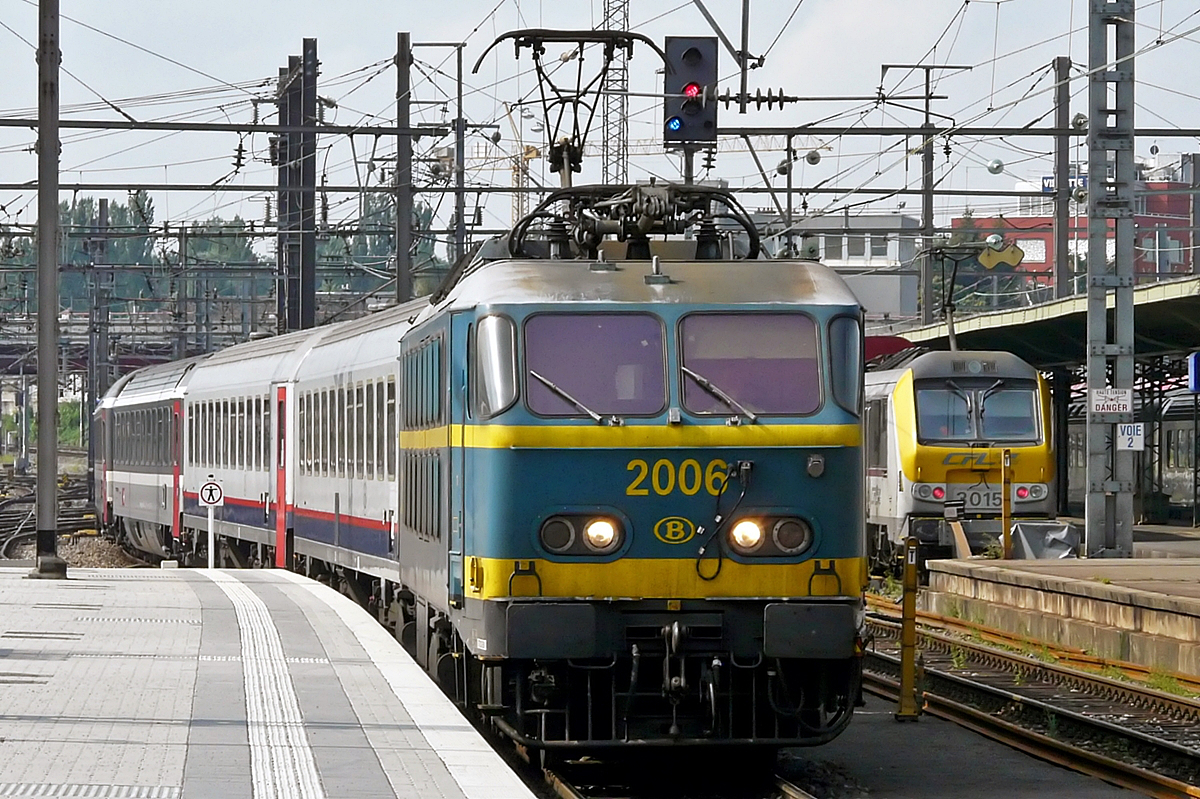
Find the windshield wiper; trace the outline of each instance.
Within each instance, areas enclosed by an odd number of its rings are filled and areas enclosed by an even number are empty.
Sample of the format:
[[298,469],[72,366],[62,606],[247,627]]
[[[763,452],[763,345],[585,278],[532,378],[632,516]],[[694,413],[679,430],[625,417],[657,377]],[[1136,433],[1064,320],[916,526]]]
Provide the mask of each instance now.
[[1004,386],[1004,379],[997,379],[990,387],[983,392],[980,398],[980,407],[979,414],[982,417],[986,408],[986,402],[988,398],[998,390]]
[[952,380],[947,379],[945,382],[948,387],[958,396],[963,399],[967,406],[968,412],[969,414],[973,405],[971,395],[966,392]]
[[[554,393],[571,404],[580,411],[586,414],[599,424],[605,424],[605,418],[584,404],[558,385],[531,369],[528,373],[536,378]],[[613,415],[608,420],[611,425],[619,426],[623,423],[620,417]]]
[[757,415],[750,411],[728,394],[706,378],[685,366],[681,366],[682,371],[696,381],[699,386],[732,409],[747,417],[753,423],[757,421]]

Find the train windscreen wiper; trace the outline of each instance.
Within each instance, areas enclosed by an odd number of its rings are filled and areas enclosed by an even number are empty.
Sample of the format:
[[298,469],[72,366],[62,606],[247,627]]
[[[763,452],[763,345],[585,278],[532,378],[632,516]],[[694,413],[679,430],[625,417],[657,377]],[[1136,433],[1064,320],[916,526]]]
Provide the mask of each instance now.
[[703,389],[708,393],[722,402],[728,407],[747,417],[754,424],[757,420],[757,415],[750,411],[731,396],[715,385],[711,381],[685,366],[681,366],[682,371],[689,376]]
[[973,404],[971,395],[962,389],[957,383],[949,379],[945,381],[946,386],[952,390],[956,395],[963,399],[967,407],[968,413],[970,413]]
[[[555,394],[568,402],[580,411],[586,414],[599,424],[605,424],[605,417],[591,409],[555,383],[531,369],[528,373],[536,378]],[[608,418],[609,425],[620,426],[623,422],[620,417],[613,415]]]
[[986,406],[987,399],[997,391],[1004,386],[1005,382],[1003,379],[997,379],[990,387],[983,392],[980,398],[980,406],[979,413],[981,418],[983,416]]

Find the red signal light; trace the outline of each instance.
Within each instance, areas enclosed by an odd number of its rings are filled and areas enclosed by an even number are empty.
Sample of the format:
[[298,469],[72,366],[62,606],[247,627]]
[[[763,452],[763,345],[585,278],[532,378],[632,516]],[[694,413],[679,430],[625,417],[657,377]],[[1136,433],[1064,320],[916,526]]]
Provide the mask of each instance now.
[[1017,487],[1016,494],[1019,499],[1024,499],[1028,497],[1030,493],[1029,489],[1025,486]]
[[693,83],[686,84],[683,90],[684,96],[690,99],[694,99],[700,97],[702,93],[702,87],[697,83]]
[[942,500],[945,496],[945,491],[942,487],[938,486],[933,488],[932,495],[935,500]]

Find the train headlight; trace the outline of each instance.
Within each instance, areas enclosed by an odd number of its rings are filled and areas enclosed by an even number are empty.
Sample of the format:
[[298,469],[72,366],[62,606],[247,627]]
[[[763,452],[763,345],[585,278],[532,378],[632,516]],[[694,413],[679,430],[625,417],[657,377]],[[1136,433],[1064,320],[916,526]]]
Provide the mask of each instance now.
[[918,499],[926,501],[941,501],[945,499],[946,495],[946,491],[944,486],[936,484],[924,483],[914,483],[912,489],[913,495]]
[[772,538],[776,548],[783,554],[792,555],[799,554],[811,546],[813,539],[813,530],[803,519],[782,519],[775,523],[772,532]]
[[765,540],[763,528],[759,522],[749,519],[744,519],[734,524],[730,532],[730,540],[736,550],[743,553],[750,553],[760,548]]
[[1016,501],[1026,502],[1027,501],[1037,501],[1045,499],[1048,494],[1048,487],[1044,484],[1023,484],[1015,487],[1014,494]]
[[574,545],[576,538],[575,526],[571,520],[563,517],[552,517],[543,524],[540,533],[541,544],[550,552],[559,553],[567,552]]
[[599,552],[611,551],[618,544],[618,530],[616,525],[613,521],[603,518],[597,518],[588,522],[584,529],[584,539],[587,545],[593,550]]

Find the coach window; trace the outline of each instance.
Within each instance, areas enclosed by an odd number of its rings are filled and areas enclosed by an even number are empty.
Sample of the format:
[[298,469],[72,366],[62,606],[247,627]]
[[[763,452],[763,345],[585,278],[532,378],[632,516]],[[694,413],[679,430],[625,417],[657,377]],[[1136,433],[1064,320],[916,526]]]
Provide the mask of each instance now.
[[531,316],[524,324],[526,403],[534,413],[545,416],[651,416],[662,412],[666,405],[665,336],[662,321],[652,314],[628,313],[623,314],[589,313],[567,314],[548,313]]
[[384,480],[386,443],[385,432],[385,404],[384,381],[379,379],[375,384],[375,414],[376,462],[377,479]]
[[320,391],[315,391],[309,394],[309,417],[310,453],[311,473],[315,475],[320,475],[321,449],[321,432],[323,420],[320,414]]
[[313,432],[313,460],[314,474],[318,476],[322,474],[323,462],[323,451],[325,419],[322,409],[323,392],[319,390],[312,394],[312,408],[313,420],[312,424]]
[[475,412],[481,418],[488,418],[502,412],[512,405],[517,395],[516,333],[514,323],[507,318],[493,315],[483,317],[476,326],[470,382]]
[[345,389],[346,401],[345,426],[345,441],[346,453],[345,470],[347,478],[353,478],[355,473],[355,462],[357,437],[355,423],[355,398],[354,387],[351,385]]
[[324,461],[324,451],[327,420],[325,415],[324,392],[319,390],[313,393],[313,405],[311,411],[313,415],[313,430],[314,440],[313,444],[314,456],[314,474],[318,475],[322,473]]
[[286,408],[286,400],[282,398],[278,398],[276,405],[275,423],[276,427],[275,441],[277,457],[275,462],[276,468],[282,470],[286,468],[287,447]]
[[246,400],[246,413],[250,415],[250,429],[251,433],[250,450],[250,468],[257,472],[263,466],[262,459],[258,454],[263,451],[263,397],[254,397]]
[[856,415],[860,414],[860,396],[863,377],[862,349],[861,344],[862,336],[859,319],[850,317],[837,317],[829,324],[829,332],[832,392],[834,399],[842,408]]
[[309,415],[309,398],[307,394],[301,394],[299,398],[299,415],[297,432],[299,461],[298,465],[300,474],[310,473],[310,437],[308,433]]
[[816,412],[822,403],[820,354],[817,325],[811,317],[800,313],[718,314],[699,313],[685,316],[680,324],[681,382],[684,408],[695,414],[730,416],[753,414],[782,415],[808,415]]
[[237,437],[237,446],[238,468],[245,468],[246,464],[246,416],[245,399],[238,399]]
[[236,400],[224,401],[225,420],[224,453],[223,461],[226,468],[236,467],[235,440],[236,432],[235,428],[236,416]]
[[887,400],[874,400],[866,404],[864,417],[865,429],[864,435],[866,442],[866,464],[868,469],[877,470],[871,473],[877,476],[887,476],[887,438],[886,434],[887,426]]
[[365,419],[364,388],[363,384],[359,383],[355,390],[356,434],[356,472],[359,479],[365,476],[365,450],[367,442],[367,431],[364,423]]
[[271,401],[270,394],[263,399],[263,452],[264,468],[270,471],[272,444],[272,424]]
[[337,411],[335,419],[337,430],[337,449],[338,477],[346,477],[346,451],[347,435],[346,407],[347,389],[340,389],[335,392],[337,397]]
[[363,414],[365,421],[365,447],[366,479],[374,479],[374,468],[375,462],[374,451],[374,383],[368,380],[365,384],[365,395],[366,405]]
[[389,378],[387,382],[387,420],[386,424],[387,434],[387,472],[389,478],[394,478],[396,473],[396,455],[398,446],[396,420],[396,384],[394,378]]

